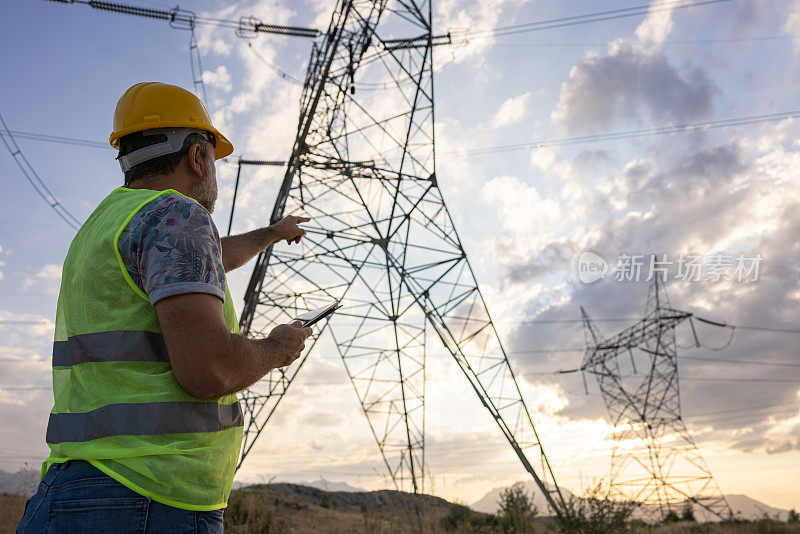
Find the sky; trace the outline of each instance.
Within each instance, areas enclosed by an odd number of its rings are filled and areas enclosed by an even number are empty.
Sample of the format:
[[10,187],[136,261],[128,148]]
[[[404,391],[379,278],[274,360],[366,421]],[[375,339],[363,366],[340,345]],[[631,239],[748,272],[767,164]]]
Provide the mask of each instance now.
[[[732,0],[698,7],[514,35],[490,37],[435,50],[437,177],[442,191],[508,353],[559,484],[577,491],[609,473],[612,428],[597,383],[587,375],[588,396],[579,373],[556,376],[549,371],[578,367],[582,357],[581,305],[607,337],[625,328],[646,309],[648,259],[654,254],[671,262],[666,287],[672,306],[718,322],[795,329],[800,307],[800,148],[798,119],[675,134],[586,143],[537,146],[541,141],[794,111],[800,94],[800,2]],[[95,11],[83,6],[17,0],[0,22],[0,43],[16,53],[3,56],[0,111],[10,129],[106,142],[116,99],[133,83],[155,80],[192,87],[187,33],[159,21]],[[779,508],[800,507],[800,373],[797,334],[736,329],[728,345],[729,330],[698,323],[699,348],[685,324],[677,330],[682,412],[687,425],[724,493],[743,493]],[[13,470],[45,459],[44,432],[52,397],[48,389],[52,327],[63,259],[74,233],[35,192],[8,153],[0,149],[0,424],[0,469]],[[298,378],[237,477],[243,481],[328,479],[367,489],[392,487],[339,357],[322,343]],[[234,144],[237,155],[255,159],[286,159],[295,134],[301,89],[267,67],[255,53],[296,78],[303,78],[312,41],[272,36],[243,40],[228,29],[198,27],[209,109],[216,125]],[[428,357],[426,491],[471,503],[493,488],[527,478],[525,472],[443,348],[431,345]],[[64,207],[82,221],[122,178],[111,149],[56,144],[19,138],[21,150]],[[445,0],[434,3],[434,31],[490,28],[595,12],[598,3],[589,1]],[[253,15],[266,22],[326,28],[333,6],[331,0],[189,3],[181,7],[225,19]],[[283,171],[278,167],[243,171],[233,231],[243,231],[266,224]],[[680,277],[678,261],[698,256],[705,266],[737,256],[760,259],[758,277]],[[220,194],[214,218],[221,231],[226,230],[236,166],[218,161]],[[579,275],[586,250],[609,264],[604,278],[587,284]],[[253,266],[249,264],[228,276],[238,311]],[[639,280],[619,280],[614,267],[633,255],[645,263]],[[532,142],[535,148],[477,155],[457,151]],[[609,0],[603,10],[639,5]],[[167,3],[145,2],[150,8],[171,9]]]

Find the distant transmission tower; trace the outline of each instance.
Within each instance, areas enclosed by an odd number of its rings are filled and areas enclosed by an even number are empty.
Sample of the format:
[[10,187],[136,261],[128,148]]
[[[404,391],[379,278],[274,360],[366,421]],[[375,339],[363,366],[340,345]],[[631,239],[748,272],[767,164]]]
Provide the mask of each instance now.
[[610,485],[614,496],[652,506],[657,510],[656,514],[662,520],[670,511],[679,514],[687,502],[696,505],[723,520],[732,519],[732,512],[681,417],[675,326],[692,317],[691,313],[672,309],[657,275],[649,291],[645,318],[615,336],[604,340],[581,306],[587,346],[582,369],[596,376],[611,420],[617,431],[615,437],[618,443],[612,454]]
[[324,332],[329,333],[345,366],[396,489],[423,492],[425,466],[425,359],[430,330],[444,345],[553,509],[560,514],[563,500],[522,395],[440,191],[435,170],[432,49],[437,45],[450,43],[450,36],[431,34],[431,1],[339,0],[324,39],[313,48],[302,95],[298,130],[287,168],[271,217],[273,223],[286,214],[305,214],[313,218],[301,247],[274,246],[259,255],[247,290],[240,325],[243,333],[263,337],[277,324],[339,298],[344,305],[314,339],[306,355],[286,369],[276,369],[242,395],[246,418],[242,463]]

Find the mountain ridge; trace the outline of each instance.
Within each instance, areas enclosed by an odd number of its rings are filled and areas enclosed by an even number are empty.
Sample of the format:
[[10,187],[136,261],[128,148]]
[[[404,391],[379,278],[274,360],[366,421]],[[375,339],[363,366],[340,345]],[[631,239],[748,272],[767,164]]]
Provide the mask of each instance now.
[[[766,515],[771,518],[785,521],[788,517],[790,511],[768,505],[748,496],[740,494],[724,495],[736,517],[744,519],[761,519]],[[469,506],[476,511],[486,513],[496,513],[499,509],[498,501],[501,492],[511,486],[497,487],[490,490],[480,499],[474,502]],[[520,482],[527,493],[533,495],[533,502],[540,514],[547,515],[548,507],[544,497],[539,490],[534,480]],[[694,514],[698,522],[717,521],[720,519],[709,512],[694,506]],[[646,517],[648,510],[644,506],[634,513],[634,517]],[[563,498],[567,499],[575,494],[561,487]]]

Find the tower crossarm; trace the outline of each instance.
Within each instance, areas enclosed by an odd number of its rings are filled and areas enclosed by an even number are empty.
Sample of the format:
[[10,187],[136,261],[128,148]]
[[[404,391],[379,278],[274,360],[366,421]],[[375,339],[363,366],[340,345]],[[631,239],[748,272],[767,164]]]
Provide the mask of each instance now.
[[[651,338],[660,330],[672,329],[688,318],[693,317],[692,313],[669,309],[658,315],[645,318],[617,334],[594,344],[589,343],[586,350],[598,355],[621,349],[630,349],[642,346],[646,340]],[[593,362],[586,362],[583,367],[587,367]]]

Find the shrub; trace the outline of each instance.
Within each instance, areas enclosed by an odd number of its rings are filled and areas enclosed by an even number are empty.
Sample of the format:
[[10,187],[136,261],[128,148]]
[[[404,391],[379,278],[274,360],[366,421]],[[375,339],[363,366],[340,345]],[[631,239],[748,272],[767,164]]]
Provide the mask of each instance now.
[[447,530],[457,530],[461,524],[470,520],[472,513],[468,507],[460,504],[451,504],[449,508],[446,516],[442,518],[442,526]]
[[681,515],[681,520],[689,522],[695,522],[696,520],[694,515],[692,503],[687,501]]
[[570,496],[566,502],[566,509],[558,518],[560,531],[566,533],[595,534],[618,533],[626,532],[630,529],[628,522],[635,508],[635,503],[628,501],[618,501],[610,499],[610,488],[601,481],[586,490],[586,497]]
[[787,520],[788,523],[800,523],[800,515],[793,507],[789,512]]
[[237,532],[245,534],[282,534],[287,532],[288,526],[286,520],[281,512],[271,506],[266,506],[266,496],[261,492],[253,492],[244,490],[232,493],[229,504],[223,516],[226,532],[237,528]]
[[529,533],[534,532],[535,526],[534,521],[537,511],[534,505],[532,496],[528,494],[522,483],[517,483],[512,486],[501,491],[498,503],[500,507],[499,516],[501,528],[505,534],[512,534]]

